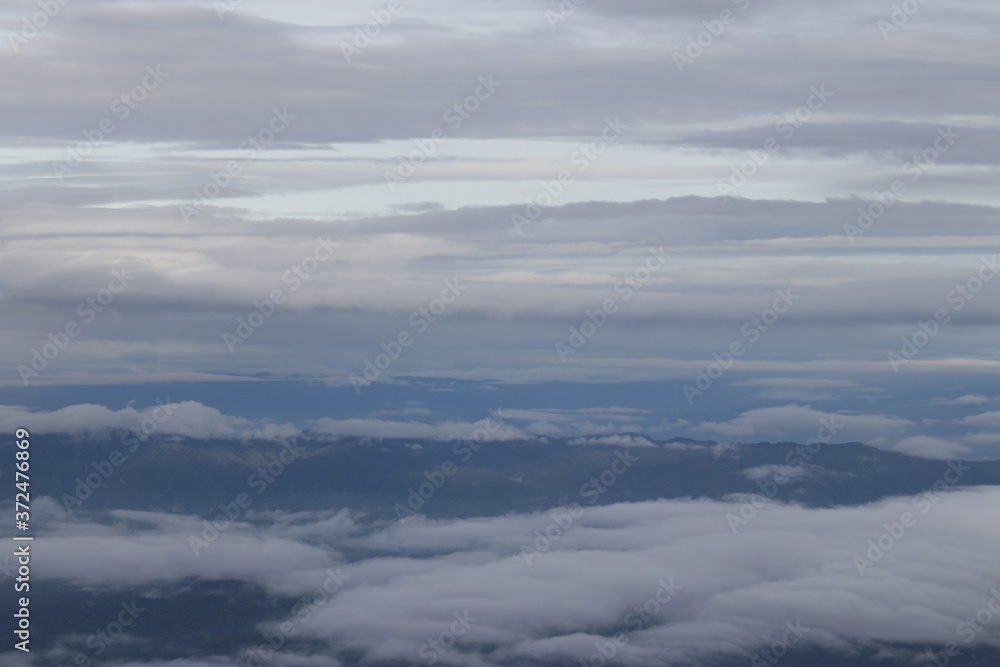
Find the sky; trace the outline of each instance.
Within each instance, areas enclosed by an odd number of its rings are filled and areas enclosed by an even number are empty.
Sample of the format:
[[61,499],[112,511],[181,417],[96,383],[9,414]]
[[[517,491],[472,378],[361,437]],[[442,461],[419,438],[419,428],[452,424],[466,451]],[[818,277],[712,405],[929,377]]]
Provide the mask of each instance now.
[[[207,516],[120,509],[68,511],[56,497],[34,498],[37,583],[128,600],[222,580],[255,587],[272,601],[316,596],[306,615],[288,607],[276,615],[303,641],[269,659],[277,667],[338,667],[354,660],[451,665],[601,663],[601,648],[623,627],[629,631],[615,653],[624,665],[685,664],[721,654],[751,662],[780,641],[918,665],[920,648],[959,642],[969,661],[977,647],[998,647],[996,486],[952,488],[957,459],[1000,459],[1000,205],[996,186],[1000,152],[1000,7],[985,0],[480,0],[0,0],[0,431],[29,428],[38,447],[131,430],[193,446],[355,436],[504,442],[552,438],[607,446],[609,460],[677,436],[708,442],[672,444],[737,458],[759,441],[855,442],[940,461],[941,479],[925,493],[862,505],[812,508],[777,501],[750,507],[743,498],[685,498],[448,520],[379,521],[352,507],[241,512],[203,552],[191,547]],[[63,632],[33,656],[3,654],[12,667],[72,663],[85,638]],[[112,663],[119,667],[210,667],[251,661],[242,654]],[[744,469],[754,481],[810,475],[810,468],[787,465]],[[430,643],[450,631],[453,643],[441,652]]]
[[[74,431],[133,418],[162,400],[188,405],[194,413],[299,430],[322,424],[339,433],[449,432],[484,420],[486,407],[510,407],[512,434],[577,436],[630,430],[726,440],[806,439],[832,414],[847,424],[837,437],[932,458],[1000,456],[997,323],[1000,311],[1000,219],[995,186],[1000,144],[996,5],[985,1],[905,3],[762,0],[646,2],[639,0],[352,2],[121,2],[80,0],[46,3],[3,0],[0,11],[0,301],[4,314],[0,344],[0,416]],[[309,394],[307,411],[287,397]],[[431,395],[439,380],[449,396]]]

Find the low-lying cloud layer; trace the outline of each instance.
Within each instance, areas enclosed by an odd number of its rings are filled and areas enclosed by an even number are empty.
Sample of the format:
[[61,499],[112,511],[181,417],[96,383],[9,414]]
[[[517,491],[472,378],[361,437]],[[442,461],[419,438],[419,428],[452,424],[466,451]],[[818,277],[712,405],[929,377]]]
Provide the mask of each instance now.
[[818,410],[808,405],[793,404],[749,410],[728,421],[694,423],[684,420],[655,422],[656,412],[618,407],[583,409],[547,408],[490,410],[486,417],[473,421],[436,419],[420,408],[378,412],[387,415],[406,415],[396,419],[373,416],[342,419],[326,417],[281,423],[269,418],[236,417],[196,401],[171,402],[167,399],[141,409],[130,406],[117,410],[94,404],[78,404],[50,411],[0,405],[0,429],[27,428],[36,435],[108,436],[111,432],[130,431],[143,442],[152,437],[236,440],[285,440],[298,437],[329,439],[352,436],[408,439],[504,441],[557,437],[572,438],[570,444],[604,444],[610,446],[652,446],[650,439],[637,431],[663,438],[690,437],[731,442],[781,441],[858,442],[911,455],[934,459],[983,458],[976,446],[995,444],[1000,438],[999,412],[978,413],[979,403],[967,404],[976,414],[953,420],[947,427],[958,429],[952,438],[923,435],[929,424],[878,413],[863,414]]
[[[44,579],[65,579],[75,586],[128,587],[162,584],[188,577],[241,579],[263,585],[273,594],[317,600],[308,614],[288,611],[295,638],[319,640],[329,647],[327,655],[356,650],[368,661],[397,660],[428,665],[431,653],[440,664],[491,665],[520,661],[587,660],[612,645],[620,661],[649,665],[683,664],[721,652],[748,658],[781,640],[836,651],[880,647],[899,658],[921,646],[1000,647],[1000,600],[996,544],[1000,536],[991,512],[1000,500],[1000,490],[980,488],[953,492],[934,492],[857,507],[813,510],[770,502],[748,512],[749,503],[690,500],[560,508],[535,514],[452,521],[415,520],[374,526],[347,511],[249,513],[221,531],[216,540],[196,556],[188,542],[204,530],[200,520],[189,517],[126,511],[112,512],[113,526],[68,519],[54,501],[43,501],[47,550],[37,555],[37,571]],[[286,655],[277,664],[332,664],[315,655],[298,663]]]

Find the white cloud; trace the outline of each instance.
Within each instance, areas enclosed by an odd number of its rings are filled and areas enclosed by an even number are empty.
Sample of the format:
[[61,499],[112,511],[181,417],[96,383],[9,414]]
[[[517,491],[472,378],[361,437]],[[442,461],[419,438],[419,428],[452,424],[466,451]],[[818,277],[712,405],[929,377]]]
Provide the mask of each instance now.
[[112,430],[132,430],[142,434],[176,435],[197,439],[277,439],[293,437],[300,433],[293,424],[279,424],[269,419],[250,419],[226,415],[217,409],[195,401],[170,402],[168,398],[162,402],[138,410],[130,406],[117,410],[94,404],[78,404],[51,411],[34,411],[22,406],[0,405],[0,427],[9,431],[26,426],[33,434],[58,433],[84,435],[105,434]]
[[958,424],[972,426],[979,428],[985,428],[1000,429],[1000,411],[994,411],[966,417],[958,421]]
[[695,432],[717,434],[730,438],[813,438],[825,423],[832,423],[840,426],[834,441],[841,442],[848,440],[866,440],[877,437],[885,433],[905,429],[913,425],[907,420],[879,414],[863,415],[824,412],[815,410],[808,406],[791,404],[783,406],[756,409],[744,412],[737,417],[723,422],[704,422],[690,429]]
[[757,378],[757,379],[735,382],[734,386],[766,387],[773,388],[790,388],[815,389],[848,388],[857,387],[856,383],[850,381],[815,378]]
[[957,442],[945,439],[925,436],[913,436],[899,441],[892,450],[906,454],[931,459],[953,459],[962,458],[971,453],[971,449]]
[[[197,523],[193,518],[138,512],[115,512],[116,526],[81,521],[52,523],[44,539],[54,547],[39,555],[43,577],[68,577],[79,585],[156,582],[190,576],[247,579],[291,597],[311,593],[338,558],[331,546],[358,554],[341,568],[348,578],[344,587],[300,626],[300,635],[361,652],[369,659],[417,660],[421,646],[448,629],[457,612],[475,620],[442,662],[489,665],[512,659],[587,660],[599,643],[623,626],[631,610],[653,597],[664,579],[678,586],[677,596],[632,631],[619,659],[632,664],[703,659],[720,650],[746,659],[781,633],[789,620],[808,629],[805,642],[842,648],[896,644],[939,645],[956,640],[956,627],[986,605],[996,584],[996,524],[988,509],[1000,502],[1000,489],[976,488],[935,495],[932,503],[901,497],[859,507],[816,509],[769,503],[734,535],[727,516],[740,511],[740,502],[682,500],[590,507],[571,519],[565,510],[465,520],[413,519],[371,530],[341,512],[263,513],[227,531],[195,564],[184,541]],[[882,556],[868,552],[906,512],[913,515]],[[974,641],[1000,647],[1000,621],[976,635]],[[857,557],[875,559],[859,569]]]
[[630,447],[652,447],[657,446],[650,440],[642,436],[628,435],[613,435],[609,436],[577,438],[569,441],[569,445],[600,445]]
[[114,587],[170,582],[190,577],[206,580],[236,578],[263,584],[280,580],[285,572],[310,569],[319,571],[336,565],[339,559],[332,550],[259,530],[244,521],[229,522],[219,509],[217,513],[221,520],[214,527],[198,517],[117,509],[109,513],[113,525],[86,523],[80,516],[47,523],[44,540],[52,547],[35,555],[41,579],[64,579],[79,585]]
[[780,465],[763,465],[747,469],[742,472],[752,481],[761,481],[773,478],[777,475],[793,481],[809,474],[809,470],[802,466]]
[[939,399],[938,403],[942,405],[953,405],[957,406],[966,405],[981,405],[995,400],[984,395],[972,394],[967,394],[957,398],[948,400],[943,400]]
[[355,435],[388,438],[426,438],[444,440],[453,440],[476,439],[488,441],[501,441],[530,438],[525,432],[508,425],[502,425],[493,419],[485,419],[475,422],[450,421],[433,424],[411,421],[404,422],[378,419],[340,419],[322,418],[307,422],[308,429],[320,435],[337,436]]

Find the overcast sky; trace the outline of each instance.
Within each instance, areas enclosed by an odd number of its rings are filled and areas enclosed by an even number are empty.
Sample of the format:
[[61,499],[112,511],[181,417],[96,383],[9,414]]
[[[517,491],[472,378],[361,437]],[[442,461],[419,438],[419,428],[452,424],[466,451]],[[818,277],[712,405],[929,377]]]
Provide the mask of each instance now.
[[[458,440],[485,428],[491,441],[553,437],[642,451],[650,437],[716,439],[715,456],[740,456],[732,441],[853,441],[933,459],[1000,458],[1000,202],[996,193],[1000,158],[1000,8],[994,0],[281,0],[0,0],[0,430],[98,435],[148,424],[158,436],[234,440],[360,435]],[[847,653],[857,649],[915,665],[922,645],[1000,646],[996,622],[965,640],[962,620],[992,607],[997,587],[996,488],[973,487],[935,497],[924,512],[914,499],[887,498],[871,505],[815,509],[770,502],[735,536],[727,516],[742,511],[740,499],[686,499],[590,507],[529,563],[524,548],[554,529],[551,512],[381,524],[348,507],[299,513],[248,511],[200,558],[189,547],[200,517],[126,509],[69,515],[54,498],[36,498],[37,580],[89,591],[166,590],[195,580],[248,582],[285,598],[315,593],[331,569],[343,568],[347,583],[296,627],[316,653],[280,652],[276,667],[338,667],[345,648],[361,659],[411,661],[460,614],[475,619],[438,664],[483,665],[591,659],[596,648],[669,581],[677,590],[629,638],[619,657],[630,664],[683,663],[719,651],[746,660],[800,623],[810,646]],[[859,565],[904,513],[920,511],[903,547]],[[3,657],[13,666],[72,661],[75,638],[62,636],[34,659]],[[170,663],[171,667],[217,667],[233,657],[207,655]],[[776,472],[761,465],[744,471],[750,480]]]
[[[74,0],[44,16],[36,3],[0,1],[0,256],[4,387],[306,378],[345,388],[347,397],[372,389],[357,378],[423,376],[512,383],[672,381],[660,402],[674,410],[662,430],[740,439],[790,432],[773,419],[799,419],[804,411],[848,412],[844,401],[873,390],[880,397],[860,419],[885,420],[846,438],[892,447],[921,434],[914,406],[958,400],[967,412],[948,418],[961,428],[902,448],[919,454],[980,456],[1000,442],[997,399],[969,387],[1000,372],[997,175],[1000,135],[996,4],[984,1],[921,2],[911,14],[893,12],[892,2],[586,0],[582,2],[436,0],[388,2],[113,2]],[[730,414],[676,421],[724,385],[754,388]],[[878,388],[909,376],[908,398]],[[719,374],[709,364],[735,350],[736,362]],[[14,398],[5,402],[35,410],[39,404]]]

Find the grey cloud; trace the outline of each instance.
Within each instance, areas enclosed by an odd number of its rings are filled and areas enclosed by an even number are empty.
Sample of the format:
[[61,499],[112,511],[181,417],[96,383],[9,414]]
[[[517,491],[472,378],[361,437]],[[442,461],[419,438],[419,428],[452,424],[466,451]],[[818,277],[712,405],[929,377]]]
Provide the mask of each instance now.
[[[351,38],[353,25],[325,28],[294,26],[236,11],[221,23],[210,7],[149,5],[67,7],[65,21],[54,22],[48,48],[58,53],[75,53],[91,67],[80,79],[48,66],[34,44],[18,57],[8,54],[0,64],[20,95],[3,110],[15,135],[77,137],[87,124],[107,114],[111,100],[132,86],[145,65],[160,63],[171,78],[115,135],[115,140],[192,140],[213,142],[258,129],[273,105],[286,105],[301,116],[283,139],[301,142],[355,141],[426,136],[453,99],[462,99],[477,76],[493,71],[509,88],[467,130],[484,137],[527,136],[586,136],[605,116],[626,110],[611,100],[627,100],[633,122],[653,127],[666,111],[673,122],[726,118],[735,106],[743,115],[764,114],[798,103],[820,71],[844,101],[839,111],[873,114],[906,114],[918,106],[925,113],[990,114],[996,105],[987,92],[992,70],[978,63],[974,44],[964,43],[950,62],[932,63],[886,51],[874,30],[859,59],[827,44],[811,45],[798,34],[773,45],[737,24],[723,44],[704,57],[730,66],[703,66],[696,77],[679,76],[671,59],[690,31],[717,14],[690,3],[678,8],[691,22],[677,27],[673,44],[654,43],[616,50],[613,60],[600,50],[552,40],[541,13],[538,24],[517,26],[528,38],[510,50],[503,30],[477,41],[409,19],[393,26],[395,39],[382,41],[364,53],[364,64],[352,67],[341,55],[339,42]],[[745,17],[764,24],[792,5],[783,2],[755,7]],[[922,89],[897,83],[919,77],[924,86],[934,85],[942,94],[928,100]],[[52,91],[77,91],[73,105],[50,105]],[[983,88],[976,97],[962,94],[970,77]],[[173,49],[177,32],[186,34],[184,52]],[[670,78],[671,86],[648,86],[646,81]],[[659,139],[656,131],[645,131],[646,139]],[[48,86],[29,85],[41,78]],[[420,59],[410,56],[419,47]]]
[[791,438],[805,434],[814,436],[819,429],[832,421],[838,428],[836,439],[841,441],[847,437],[855,439],[872,439],[882,436],[887,432],[897,432],[913,425],[908,420],[882,415],[867,415],[833,414],[815,410],[808,406],[791,404],[783,406],[750,410],[731,420],[719,423],[706,422],[691,428],[693,432],[716,434],[730,438]]
[[[688,500],[593,507],[557,524],[549,512],[460,521],[414,520],[360,533],[345,515],[332,512],[283,517],[270,514],[258,518],[276,526],[265,528],[243,523],[213,546],[219,556],[201,576],[233,577],[266,583],[285,595],[304,595],[316,587],[314,574],[333,560],[328,552],[297,540],[321,538],[329,519],[340,525],[325,539],[362,555],[342,567],[348,583],[299,627],[302,635],[360,651],[370,659],[415,660],[421,646],[447,629],[457,613],[475,619],[444,662],[475,660],[486,665],[512,659],[587,659],[599,643],[622,627],[631,610],[654,596],[664,580],[676,586],[675,596],[630,635],[620,657],[630,662],[657,664],[703,658],[719,650],[748,657],[779,635],[789,620],[809,629],[805,642],[839,648],[956,642],[956,627],[986,604],[996,583],[993,525],[981,509],[996,503],[996,490],[982,488],[944,494],[926,506],[917,499],[891,499],[862,507],[814,510],[771,502],[734,534],[726,517],[739,512],[740,503]],[[160,545],[144,564],[133,558],[116,563],[117,577],[134,583],[188,576],[185,538],[191,523],[189,518],[118,511],[117,520],[151,525],[143,530],[79,523],[53,523],[46,541],[88,554],[91,544]],[[109,567],[71,566],[50,555],[44,569],[51,576],[71,575],[80,586],[109,582]],[[872,540],[877,540],[906,511],[917,521],[895,541],[890,554],[859,568]],[[548,525],[562,526],[532,559],[526,557]],[[1000,646],[995,626],[975,636],[974,643]],[[286,560],[282,569],[267,560],[281,553]]]
[[952,440],[925,436],[913,436],[899,441],[893,449],[902,453],[925,458],[945,460],[963,458],[972,452],[972,449]]
[[35,434],[66,433],[81,435],[102,435],[114,430],[119,431],[134,430],[145,434],[176,435],[198,439],[226,438],[230,439],[277,439],[293,437],[300,433],[293,424],[278,424],[269,419],[255,420],[224,415],[219,410],[194,401],[170,402],[167,396],[162,402],[139,409],[130,406],[115,411],[102,405],[88,404],[69,406],[53,411],[33,411],[23,406],[0,406],[0,424],[11,431],[17,428],[27,428]]

